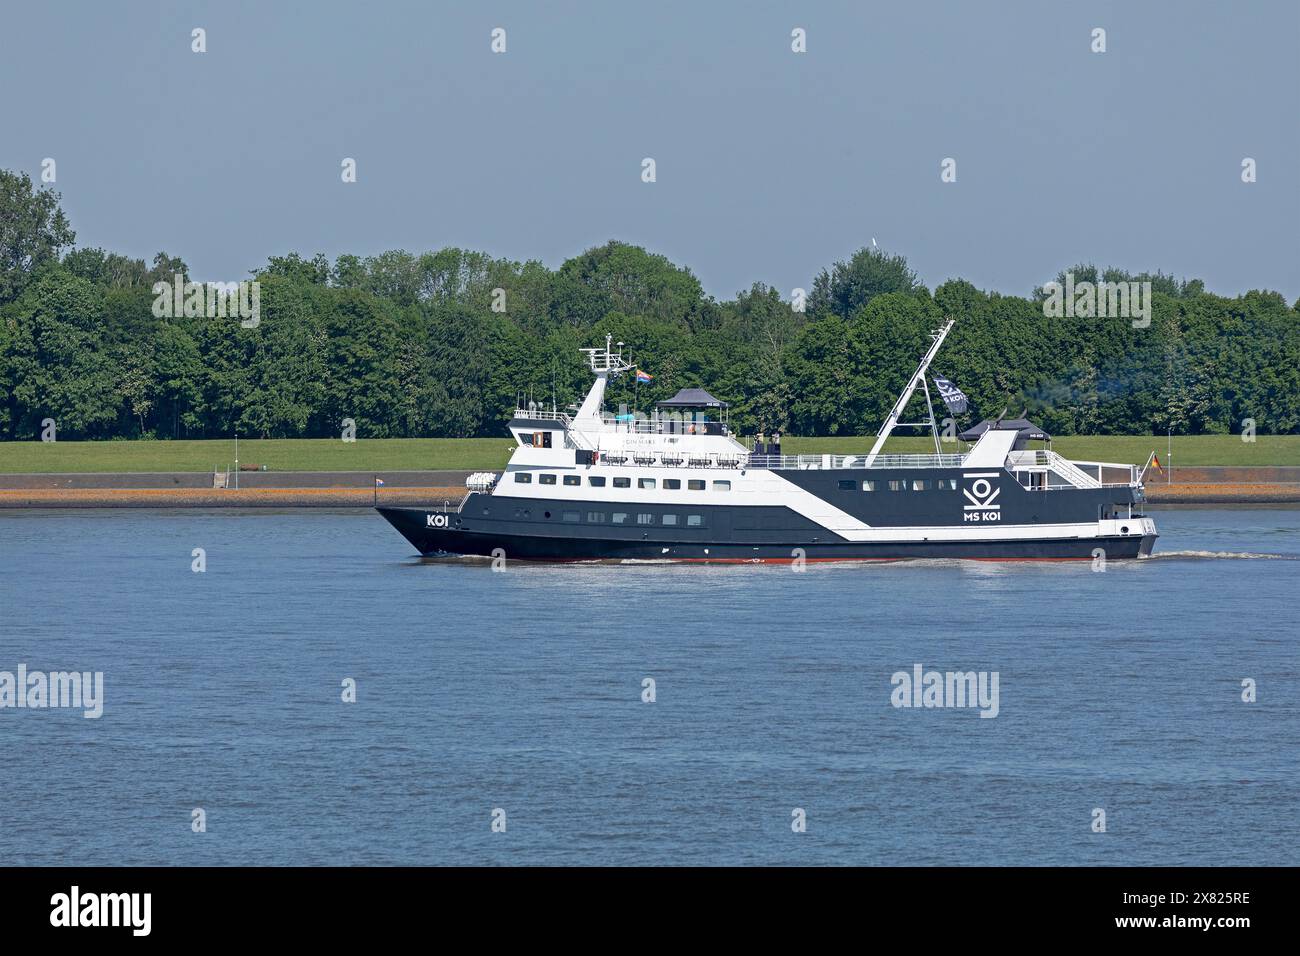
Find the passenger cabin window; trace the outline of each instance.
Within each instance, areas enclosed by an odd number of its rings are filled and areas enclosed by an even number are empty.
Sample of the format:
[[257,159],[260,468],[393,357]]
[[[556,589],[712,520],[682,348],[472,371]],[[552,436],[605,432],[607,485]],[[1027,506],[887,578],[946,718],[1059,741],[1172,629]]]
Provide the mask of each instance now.
[[912,490],[917,491],[921,491],[928,490],[929,486],[929,481],[925,479],[914,479],[912,482]]
[[604,523],[606,520],[606,512],[589,511],[587,514],[587,521],[591,523]]
[[515,479],[516,483],[531,483],[532,479],[532,474],[528,472],[515,472]]
[[618,488],[630,488],[630,478],[626,477],[613,477],[613,487]]
[[957,491],[957,479],[953,478],[949,478],[947,479],[939,479],[939,488],[942,490],[948,490]]
[[623,524],[627,522],[628,514],[615,512],[612,516],[612,524]]
[[687,527],[699,527],[703,525],[703,520],[702,515],[694,514],[687,516]]
[[731,482],[728,480],[715,480],[713,483],[713,491],[731,491]]
[[652,514],[642,513],[638,513],[636,521],[638,525],[649,525],[654,523],[654,517]]
[[679,490],[681,486],[681,481],[678,479],[664,479],[663,486],[665,490]]
[[906,490],[906,482],[902,480],[889,480],[889,487],[891,491],[901,491]]
[[675,514],[664,514],[662,517],[662,524],[666,526],[673,526],[678,524],[678,516]]
[[705,490],[706,486],[706,482],[703,480],[688,480],[688,490],[694,490],[698,491]]
[[656,479],[652,478],[638,478],[638,488],[643,489],[654,489],[656,486]]
[[563,484],[567,486],[576,486],[580,485],[580,477],[576,475],[564,475]]
[[862,491],[869,492],[879,490],[878,488],[879,482],[875,480],[864,480],[862,483]]
[[564,511],[561,519],[566,522],[576,522],[580,521],[580,513],[576,511]]
[[606,478],[602,476],[590,476],[588,479],[589,485],[593,487],[604,487],[606,483]]
[[541,474],[539,477],[539,483],[545,485],[556,485],[556,476],[553,474]]

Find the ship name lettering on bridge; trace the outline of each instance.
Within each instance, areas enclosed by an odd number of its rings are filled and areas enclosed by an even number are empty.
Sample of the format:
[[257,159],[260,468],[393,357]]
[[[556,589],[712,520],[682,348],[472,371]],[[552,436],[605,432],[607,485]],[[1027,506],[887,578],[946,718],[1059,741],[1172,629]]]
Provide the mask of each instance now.
[[428,514],[426,517],[426,526],[436,528],[447,527],[448,520],[446,515],[438,514]]

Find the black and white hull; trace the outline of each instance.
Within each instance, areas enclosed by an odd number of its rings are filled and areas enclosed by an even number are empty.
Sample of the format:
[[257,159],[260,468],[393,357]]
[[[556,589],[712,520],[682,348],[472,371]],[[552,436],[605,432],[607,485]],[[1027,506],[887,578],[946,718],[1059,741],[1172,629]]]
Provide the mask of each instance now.
[[[1139,502],[1129,486],[1026,488],[1009,472],[994,478],[973,478],[959,470],[867,469],[858,468],[736,474],[719,480],[728,490],[663,491],[660,477],[655,489],[596,495],[584,479],[571,496],[539,497],[472,492],[457,509],[379,508],[380,513],[422,554],[475,555],[546,561],[618,560],[749,561],[887,560],[909,558],[965,558],[998,560],[1125,559],[1148,555],[1157,537],[1153,521],[1134,509]],[[746,497],[735,489],[746,481],[778,487],[748,492],[753,502],[718,503],[722,496]],[[596,465],[573,469],[583,479],[608,476],[619,469]]]

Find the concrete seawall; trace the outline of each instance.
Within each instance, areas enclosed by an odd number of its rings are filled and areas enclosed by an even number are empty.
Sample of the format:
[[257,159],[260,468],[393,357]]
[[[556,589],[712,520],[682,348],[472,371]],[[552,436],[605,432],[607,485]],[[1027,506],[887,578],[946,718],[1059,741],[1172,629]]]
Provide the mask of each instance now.
[[[465,480],[471,471],[341,472],[240,472],[238,489],[213,487],[213,473],[128,473],[0,474],[0,509],[61,508],[370,507],[373,503],[416,506],[458,501],[465,493]],[[1177,469],[1168,483],[1162,475],[1148,473],[1147,498],[1153,504],[1267,504],[1300,503],[1300,466],[1270,467],[1190,467]],[[375,491],[376,474],[385,484]]]
[[[462,499],[469,471],[407,471],[399,472],[240,472],[238,489],[234,489],[234,474],[229,488],[213,488],[213,473],[131,473],[0,474],[0,508],[176,508],[251,507],[371,507],[374,503],[415,506]],[[377,475],[385,484],[376,490],[374,480]]]

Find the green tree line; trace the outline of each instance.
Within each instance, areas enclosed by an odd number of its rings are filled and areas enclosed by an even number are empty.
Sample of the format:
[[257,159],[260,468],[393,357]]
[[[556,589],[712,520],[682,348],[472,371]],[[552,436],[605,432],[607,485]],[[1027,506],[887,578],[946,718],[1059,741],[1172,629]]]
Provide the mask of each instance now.
[[260,283],[260,320],[255,326],[230,318],[156,314],[154,284],[189,276],[184,260],[160,252],[151,263],[96,248],[79,248],[56,195],[22,175],[0,170],[0,440],[33,440],[50,417],[66,439],[337,436],[350,418],[359,437],[499,436],[516,402],[565,406],[580,401],[591,380],[578,348],[603,344],[607,332],[625,344],[654,381],[637,387],[628,376],[612,385],[607,401],[644,410],[684,386],[703,386],[731,404],[732,423],[745,432],[778,430],[801,435],[873,434],[928,343],[926,333],[950,315],[958,322],[933,367],[968,393],[974,406],[958,423],[1022,409],[1054,434],[1230,433],[1252,418],[1259,433],[1300,432],[1300,342],[1296,307],[1274,291],[1251,291],[1230,299],[1211,293],[1198,281],[1075,266],[1074,281],[1150,281],[1153,292],[1150,325],[1140,329],[1124,318],[1046,317],[1041,289],[1020,297],[985,291],[958,277],[928,290],[903,258],[866,247],[811,278],[803,309],[792,307],[791,294],[759,282],[725,302],[707,295],[690,270],[633,245],[612,241],[567,260],[557,269],[454,248],[419,254],[396,250],[373,256],[275,256],[250,276]]

